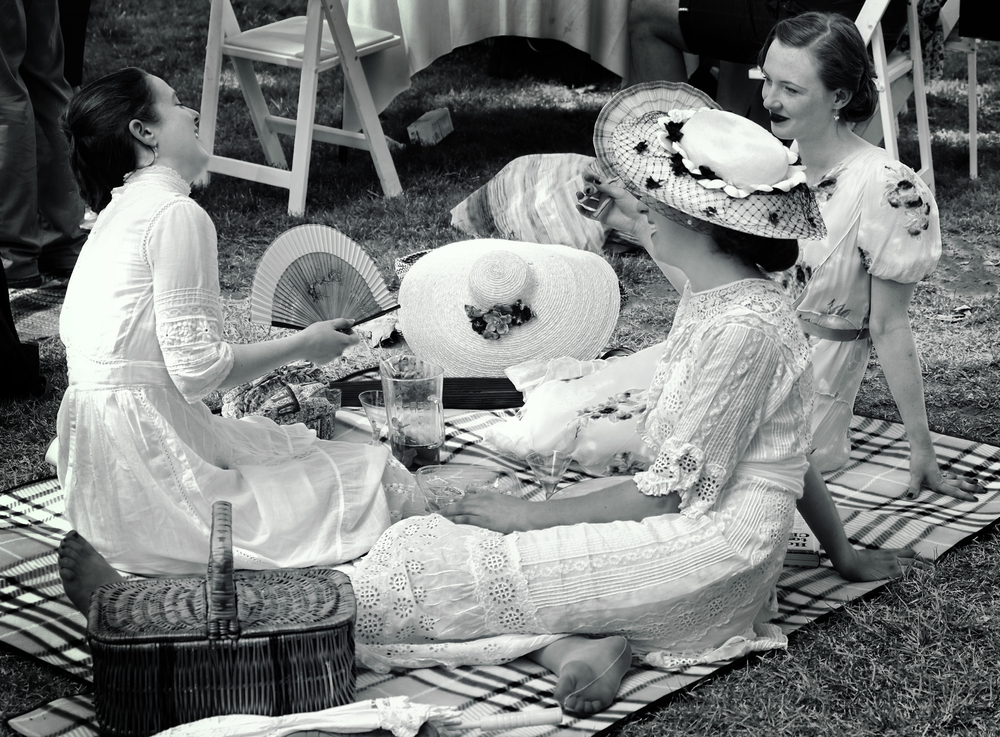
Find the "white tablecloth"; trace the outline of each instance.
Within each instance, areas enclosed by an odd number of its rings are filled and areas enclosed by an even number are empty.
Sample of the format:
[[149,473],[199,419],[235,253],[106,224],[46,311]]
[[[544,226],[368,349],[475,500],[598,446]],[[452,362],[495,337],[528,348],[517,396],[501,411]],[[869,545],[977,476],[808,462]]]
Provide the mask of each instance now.
[[627,12],[629,0],[348,0],[348,16],[350,23],[370,26],[401,34],[404,46],[379,54],[377,63],[364,66],[378,111],[384,109],[396,94],[408,88],[410,76],[430,65],[434,60],[458,47],[496,36],[514,36],[560,40],[586,53],[596,62],[619,76],[626,75],[628,60]]

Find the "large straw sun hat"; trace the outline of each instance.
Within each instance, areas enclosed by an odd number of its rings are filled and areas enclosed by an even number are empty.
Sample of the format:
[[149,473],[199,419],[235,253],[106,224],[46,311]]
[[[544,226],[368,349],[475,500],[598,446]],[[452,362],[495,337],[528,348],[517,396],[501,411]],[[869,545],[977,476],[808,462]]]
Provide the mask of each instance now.
[[598,255],[564,246],[491,239],[481,239],[445,245],[422,256],[407,272],[399,290],[399,327],[410,349],[419,357],[444,367],[446,377],[501,377],[509,366],[529,360],[567,356],[583,360],[594,359],[607,344],[619,316],[620,296],[617,277],[610,265]]
[[700,91],[682,83],[652,82],[632,86],[616,94],[604,107],[595,126],[594,142],[598,163],[606,177],[620,177],[625,188],[651,207],[677,220],[678,211],[697,220],[688,224],[697,228],[698,220],[765,237],[820,240],[827,234],[818,206],[806,183],[805,171],[797,156],[760,125],[722,109]]

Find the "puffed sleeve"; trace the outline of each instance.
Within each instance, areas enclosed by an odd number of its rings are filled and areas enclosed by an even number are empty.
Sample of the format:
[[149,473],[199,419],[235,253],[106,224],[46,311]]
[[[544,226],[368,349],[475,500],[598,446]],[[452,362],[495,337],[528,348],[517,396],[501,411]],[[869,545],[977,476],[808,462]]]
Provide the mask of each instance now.
[[153,302],[157,337],[167,370],[177,388],[189,403],[198,402],[219,386],[232,368],[234,357],[231,346],[223,340],[223,318],[218,280],[217,239],[215,228],[206,212],[192,200],[185,198],[169,203],[152,222],[148,231],[144,252],[153,276]]
[[782,370],[781,348],[761,328],[745,324],[731,323],[708,331],[692,365],[680,367],[668,374],[658,399],[651,406],[646,428],[650,429],[649,420],[661,423],[650,435],[662,438],[656,459],[648,471],[637,473],[634,478],[641,492],[652,495],[662,495],[676,491],[680,493],[682,508],[690,506],[703,510],[710,508],[765,418],[769,394]]
[[901,283],[915,283],[927,277],[934,271],[941,254],[941,236],[938,209],[933,195],[925,183],[912,169],[897,161],[885,161],[874,169],[862,206],[857,243],[866,267],[872,276]]

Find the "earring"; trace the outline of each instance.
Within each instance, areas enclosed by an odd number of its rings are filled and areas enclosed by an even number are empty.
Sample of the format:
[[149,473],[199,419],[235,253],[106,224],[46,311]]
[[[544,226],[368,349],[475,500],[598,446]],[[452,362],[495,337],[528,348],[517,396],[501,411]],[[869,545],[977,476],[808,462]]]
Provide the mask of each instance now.
[[834,110],[833,118],[835,122],[839,122],[840,118],[840,115],[838,110]]
[[146,149],[152,153],[152,161],[148,164],[143,164],[136,169],[143,168],[147,168],[155,165],[158,157],[158,145],[154,143],[150,145],[145,145]]

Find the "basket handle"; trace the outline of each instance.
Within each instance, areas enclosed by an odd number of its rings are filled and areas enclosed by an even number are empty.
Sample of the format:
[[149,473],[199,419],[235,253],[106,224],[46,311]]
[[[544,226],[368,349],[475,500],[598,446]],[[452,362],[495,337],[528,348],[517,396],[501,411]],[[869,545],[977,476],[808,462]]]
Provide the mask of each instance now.
[[233,571],[234,567],[232,545],[232,507],[228,501],[215,501],[212,507],[212,525],[210,543],[210,557],[206,582],[207,612],[207,627],[209,640],[226,639],[236,639],[239,635],[239,624]]

